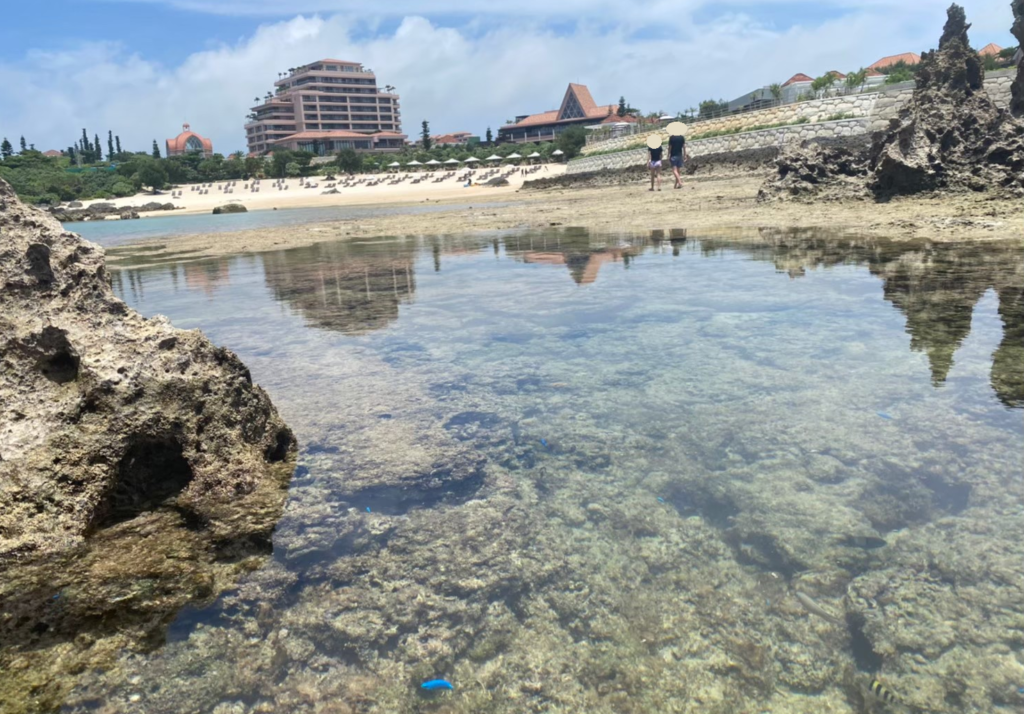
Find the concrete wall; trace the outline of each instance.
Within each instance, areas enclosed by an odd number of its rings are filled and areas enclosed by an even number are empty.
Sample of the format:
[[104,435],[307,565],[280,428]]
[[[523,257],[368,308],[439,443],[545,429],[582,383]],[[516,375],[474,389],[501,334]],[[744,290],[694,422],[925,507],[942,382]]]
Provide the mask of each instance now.
[[[825,141],[868,134],[871,119],[863,117],[837,121],[812,123],[734,134],[688,142],[687,149],[691,157],[800,143],[806,141]],[[648,155],[645,146],[602,155],[583,157],[570,161],[567,167],[567,174],[583,173],[605,169],[621,169],[645,164]]]
[[[796,103],[699,122],[687,125],[687,137],[712,131],[743,131],[751,126],[794,122],[803,118],[813,123],[824,121],[827,117],[841,113],[857,118],[870,118],[869,131],[882,130],[913,94],[914,82],[886,85],[882,91],[842,96]],[[660,128],[646,132],[590,144],[581,149],[583,157],[594,153],[644,146],[647,137],[652,134],[664,134],[664,130]],[[986,90],[997,105],[1006,108],[1010,100],[1010,87],[1015,69],[1006,69],[987,73],[985,79]]]

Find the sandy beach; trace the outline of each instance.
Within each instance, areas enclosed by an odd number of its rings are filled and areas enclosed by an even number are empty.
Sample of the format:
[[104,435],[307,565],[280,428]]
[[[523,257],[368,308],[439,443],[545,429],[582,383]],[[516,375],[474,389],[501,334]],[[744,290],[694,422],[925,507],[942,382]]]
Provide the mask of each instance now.
[[[621,185],[532,188],[517,181],[506,187],[449,188],[432,185],[354,190],[328,196],[295,190],[289,195],[241,196],[254,211],[259,208],[370,204],[394,206],[432,201],[452,204],[452,209],[421,215],[391,215],[348,221],[335,221],[218,234],[216,243],[201,235],[182,235],[160,240],[164,248],[146,254],[156,260],[165,252],[190,253],[190,257],[270,250],[332,240],[396,235],[449,234],[479,231],[578,226],[601,232],[635,233],[682,228],[699,235],[751,237],[764,228],[816,229],[895,239],[942,241],[1023,239],[1024,206],[1020,200],[970,192],[896,199],[886,203],[863,201],[757,203],[757,193],[767,173],[759,170],[689,176],[682,190],[671,190],[671,179],[662,192],[649,192],[647,182],[632,181]],[[220,205],[213,195],[190,198],[187,189],[182,200],[190,212],[204,212],[210,205]]]
[[[443,171],[406,174],[363,174],[353,178],[369,183],[379,179],[382,183],[376,186],[359,185],[347,188],[341,185],[346,179],[340,174],[335,181],[328,181],[321,177],[259,180],[259,192],[252,192],[248,181],[242,180],[205,184],[184,184],[173,189],[181,195],[172,197],[172,191],[164,191],[158,194],[143,192],[130,197],[82,202],[85,207],[97,203],[110,203],[118,207],[139,206],[150,202],[171,203],[177,207],[174,215],[209,213],[215,208],[230,203],[239,203],[251,211],[352,205],[382,205],[419,203],[425,201],[463,201],[483,194],[490,198],[514,193],[527,180],[559,176],[565,173],[565,164],[550,164],[528,176],[517,173],[508,176],[508,186],[465,185],[456,178],[464,173],[456,172],[457,176],[435,184],[434,179],[448,173]],[[394,177],[409,176],[400,185],[387,185]],[[325,194],[331,184],[337,184],[338,193]],[[141,215],[168,215],[163,211],[141,213]],[[412,185],[411,180],[428,176],[422,183]],[[485,173],[485,169],[476,170],[476,177]]]

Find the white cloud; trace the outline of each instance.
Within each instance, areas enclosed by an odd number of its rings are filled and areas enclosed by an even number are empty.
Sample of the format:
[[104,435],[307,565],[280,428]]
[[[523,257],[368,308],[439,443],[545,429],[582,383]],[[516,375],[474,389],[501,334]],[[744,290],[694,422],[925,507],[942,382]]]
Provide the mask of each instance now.
[[[327,17],[301,16],[262,25],[248,38],[191,55],[178,66],[166,67],[110,43],[91,43],[58,52],[35,51],[16,63],[0,64],[0,84],[6,91],[0,109],[0,134],[24,135],[39,148],[64,148],[78,137],[83,126],[104,139],[108,127],[121,136],[124,146],[142,150],[177,133],[183,120],[213,139],[216,150],[226,153],[244,147],[243,123],[254,98],[269,90],[279,71],[326,56],[352,59],[374,69],[381,84],[395,84],[401,96],[403,128],[409,135],[417,134],[420,120],[429,119],[434,132],[464,130],[481,133],[518,114],[556,108],[568,81],[588,83],[597,102],[615,102],[623,93],[633,105],[648,110],[681,111],[708,97],[729,98],[800,71],[812,74],[860,67],[886,54],[926,48],[935,42],[941,29],[945,0],[917,0],[903,7],[864,5],[826,22],[796,24],[780,32],[752,19],[754,6],[697,25],[688,10],[699,2],[646,1],[633,3],[588,0],[590,21],[574,23],[572,31],[557,33],[542,21],[521,16],[448,27],[415,14],[403,18],[397,28],[383,33],[375,22],[343,13]],[[1005,3],[992,1],[967,10],[976,27],[1010,25],[1010,15]],[[637,7],[645,12],[643,23],[617,24],[597,21],[594,7]],[[583,8],[583,0],[525,0],[493,6],[534,8],[550,21],[554,8]],[[450,0],[392,0],[390,8],[424,7],[435,10],[466,5]],[[340,0],[305,0],[294,5],[316,9],[351,9],[356,4]],[[173,0],[177,5],[208,8],[238,5],[233,0]],[[658,23],[660,40],[636,29],[649,27],[648,18],[671,18],[671,23]],[[245,6],[268,8],[270,2],[247,0]]]

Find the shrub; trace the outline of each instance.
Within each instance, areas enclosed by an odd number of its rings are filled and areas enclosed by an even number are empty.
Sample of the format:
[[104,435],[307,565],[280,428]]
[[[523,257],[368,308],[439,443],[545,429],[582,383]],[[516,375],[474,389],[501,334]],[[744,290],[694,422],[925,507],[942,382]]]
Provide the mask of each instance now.
[[116,197],[125,197],[134,195],[135,191],[135,188],[132,184],[125,181],[116,182],[111,189],[111,193]]

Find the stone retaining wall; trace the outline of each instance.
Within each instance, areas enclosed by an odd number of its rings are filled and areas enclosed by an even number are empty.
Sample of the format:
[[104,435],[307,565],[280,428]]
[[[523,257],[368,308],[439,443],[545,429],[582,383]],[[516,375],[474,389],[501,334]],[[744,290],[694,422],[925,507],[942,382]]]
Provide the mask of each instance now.
[[[692,141],[688,143],[687,150],[691,157],[802,143],[806,141],[825,141],[841,139],[868,134],[871,119],[864,117],[837,121],[804,124],[735,134]],[[587,156],[569,161],[566,174],[586,173],[606,169],[621,169],[644,164],[647,159],[647,150],[644,146],[617,152],[595,156]]]
[[[801,119],[814,123],[822,122],[830,116],[842,113],[858,118],[870,118],[869,131],[882,130],[913,94],[914,85],[913,81],[887,86],[880,91],[801,102],[694,123],[687,126],[687,135],[694,135],[714,131],[741,131],[752,126],[794,122]],[[985,87],[995,104],[1004,108],[1009,106],[1011,85],[1015,69],[986,72]],[[650,131],[591,144],[584,147],[581,152],[584,157],[598,152],[644,146],[647,136],[654,134],[664,134],[664,129],[659,127]]]

